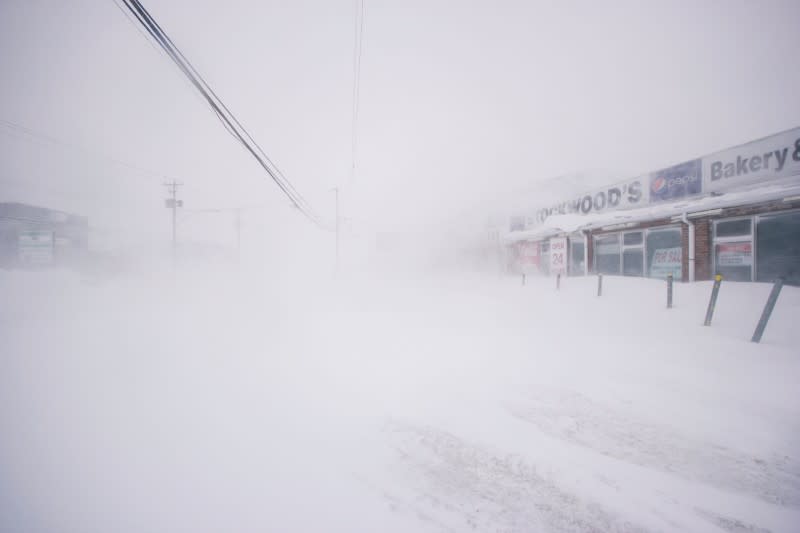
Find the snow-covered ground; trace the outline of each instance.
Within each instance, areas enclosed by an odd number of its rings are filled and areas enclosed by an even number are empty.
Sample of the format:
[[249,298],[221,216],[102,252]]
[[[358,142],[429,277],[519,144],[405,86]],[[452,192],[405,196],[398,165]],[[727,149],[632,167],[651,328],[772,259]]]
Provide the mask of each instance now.
[[565,278],[558,292],[553,279],[486,276],[448,276],[342,279],[334,283],[309,276],[264,280],[252,273],[221,275],[193,272],[153,279],[86,280],[69,272],[0,273],[0,531],[48,532],[385,531],[668,531],[791,532],[800,530],[800,327],[800,289],[785,287],[760,346],[748,342],[770,289],[769,285],[723,283],[712,327],[702,327],[711,283],[675,284],[675,308],[666,310],[663,281],[605,277],[603,297],[596,297],[596,278]]

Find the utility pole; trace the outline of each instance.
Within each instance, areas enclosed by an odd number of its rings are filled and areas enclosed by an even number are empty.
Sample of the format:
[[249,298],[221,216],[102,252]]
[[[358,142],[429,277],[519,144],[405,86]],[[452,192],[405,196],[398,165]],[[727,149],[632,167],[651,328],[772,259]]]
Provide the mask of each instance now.
[[177,251],[176,225],[177,221],[177,208],[183,206],[183,201],[177,199],[177,188],[184,184],[174,180],[163,184],[166,186],[171,197],[166,199],[165,203],[166,207],[172,209],[172,249],[173,261],[175,260]]
[[236,220],[237,244],[237,261],[241,264],[241,214],[242,208],[235,208]]
[[340,227],[339,204],[339,189],[340,188],[336,187],[331,190],[335,193],[335,271],[338,275],[339,267],[339,257],[340,235]]

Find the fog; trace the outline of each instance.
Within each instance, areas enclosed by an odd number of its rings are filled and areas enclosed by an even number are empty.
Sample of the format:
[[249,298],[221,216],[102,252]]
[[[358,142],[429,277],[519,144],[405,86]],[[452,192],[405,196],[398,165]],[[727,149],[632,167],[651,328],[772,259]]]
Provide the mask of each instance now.
[[[800,69],[794,68],[800,43],[798,2],[463,2],[147,0],[145,7],[320,218],[319,226],[309,221],[225,127],[183,74],[129,15],[123,1],[0,0],[0,201],[30,204],[89,218],[88,250],[80,260],[48,269],[0,268],[0,532],[393,531],[794,531],[800,522],[800,439],[796,319],[800,289],[785,287],[762,345],[747,342],[771,287],[757,283],[729,284],[722,290],[714,328],[700,328],[711,282],[678,284],[675,308],[666,313],[659,279],[607,278],[604,299],[596,298],[595,278],[531,278],[519,280],[485,254],[487,223],[564,200],[576,194],[800,125]],[[166,182],[179,181],[175,247]]]
[[[357,4],[353,2],[232,2],[223,9],[213,3],[170,1],[147,6],[165,30],[313,207],[330,221],[334,217],[333,186],[342,187],[342,213],[363,233],[383,228],[440,227],[467,209],[485,211],[488,198],[506,198],[540,180],[576,172],[601,172],[622,179],[796,126],[800,110],[795,95],[800,75],[793,67],[798,9],[794,1],[764,5],[680,2],[662,6],[620,1],[605,6],[576,2],[561,6],[522,2],[365,3],[356,172],[351,173],[351,146],[354,30]],[[1,6],[0,66],[8,83],[0,88],[2,118],[91,151],[47,147],[2,128],[2,184],[5,197],[87,215],[98,229],[117,227],[168,236],[169,215],[162,207],[162,175],[182,181],[186,209],[265,205],[277,217],[289,207],[256,163],[230,137],[176,67],[144,38],[113,2],[61,2],[5,0]],[[261,229],[276,240],[293,240],[279,221]],[[95,156],[102,155],[156,172],[153,177]]]

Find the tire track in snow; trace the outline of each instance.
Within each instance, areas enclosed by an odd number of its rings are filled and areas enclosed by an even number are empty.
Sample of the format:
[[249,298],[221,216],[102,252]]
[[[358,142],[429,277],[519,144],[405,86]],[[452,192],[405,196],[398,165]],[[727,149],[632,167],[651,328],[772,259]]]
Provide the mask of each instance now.
[[[500,455],[469,443],[447,432],[427,427],[392,422],[389,427],[396,454],[393,479],[405,482],[393,489],[383,489],[384,494],[395,508],[403,507],[443,531],[540,532],[616,532],[635,533],[646,529],[610,513],[597,504],[583,500],[561,489],[555,482],[519,456],[512,454]],[[412,493],[404,497],[400,495],[403,485],[411,486]]]
[[771,504],[796,508],[800,507],[800,466],[793,458],[786,456],[754,457],[724,446],[684,436],[641,420],[637,420],[599,404],[578,393],[561,393],[546,397],[540,396],[525,400],[525,404],[509,405],[507,410],[517,418],[533,425],[546,434],[592,450],[603,455],[648,468],[655,469],[719,488],[751,494]]

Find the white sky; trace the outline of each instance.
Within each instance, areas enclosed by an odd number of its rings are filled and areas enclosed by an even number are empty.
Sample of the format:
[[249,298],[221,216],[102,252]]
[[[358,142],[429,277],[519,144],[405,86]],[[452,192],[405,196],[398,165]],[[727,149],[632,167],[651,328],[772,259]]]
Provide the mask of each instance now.
[[[799,2],[640,2],[367,1],[362,59],[358,173],[350,184],[351,101],[353,77],[353,43],[357,1],[146,0],[147,8],[271,157],[322,215],[333,217],[332,186],[344,185],[343,214],[366,230],[395,225],[431,225],[474,206],[541,179],[585,169],[619,172],[622,179],[800,125]],[[0,117],[182,180],[187,208],[266,204],[280,234],[304,223],[247,153],[237,145],[175,67],[148,43],[111,0],[0,0]],[[31,202],[90,215],[96,225],[149,227],[167,237],[162,180],[70,151],[30,142],[0,127],[0,198]]]

